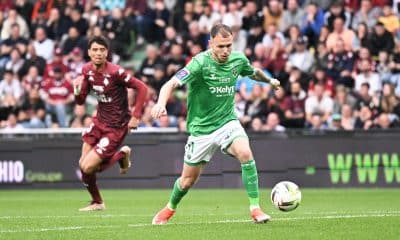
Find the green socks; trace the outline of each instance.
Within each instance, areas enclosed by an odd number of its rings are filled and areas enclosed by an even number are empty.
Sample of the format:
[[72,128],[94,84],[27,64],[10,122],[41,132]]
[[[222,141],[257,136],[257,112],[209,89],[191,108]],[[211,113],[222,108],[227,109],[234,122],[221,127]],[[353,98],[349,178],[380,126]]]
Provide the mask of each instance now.
[[250,204],[250,209],[259,208],[259,198],[258,179],[258,175],[254,159],[249,161],[241,164],[242,172],[242,178],[243,184],[247,192]]
[[172,193],[171,194],[170,199],[167,206],[171,209],[174,210],[178,207],[177,206],[181,200],[186,194],[189,191],[187,190],[181,190],[179,182],[179,177],[175,182]]

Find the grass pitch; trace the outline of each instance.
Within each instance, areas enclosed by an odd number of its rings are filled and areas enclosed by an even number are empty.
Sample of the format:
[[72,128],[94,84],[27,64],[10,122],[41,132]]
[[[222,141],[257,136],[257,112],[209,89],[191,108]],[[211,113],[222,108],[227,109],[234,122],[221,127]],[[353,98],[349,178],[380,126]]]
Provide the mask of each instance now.
[[168,201],[170,190],[101,190],[108,210],[100,212],[82,213],[76,210],[87,204],[88,194],[83,190],[0,191],[0,239],[38,239],[42,240],[51,239],[160,239],[204,239],[209,240],[220,239],[307,239],[400,239],[400,190],[393,189],[302,189],[303,201],[299,208],[292,212],[287,213],[276,210],[269,201],[269,190],[263,189],[261,193],[262,206],[272,217],[272,221],[266,224],[254,224],[250,221],[247,200],[244,190],[208,190],[192,189],[182,202],[177,212],[168,225],[160,226],[151,226],[152,216]]

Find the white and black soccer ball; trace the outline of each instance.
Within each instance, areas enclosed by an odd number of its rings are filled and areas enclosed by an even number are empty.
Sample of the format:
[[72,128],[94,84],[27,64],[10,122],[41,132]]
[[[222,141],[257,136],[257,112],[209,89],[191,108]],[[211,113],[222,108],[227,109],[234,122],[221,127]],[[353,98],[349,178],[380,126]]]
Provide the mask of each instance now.
[[274,206],[280,210],[285,212],[294,210],[295,209],[299,206],[302,197],[301,192],[299,188],[295,183],[288,181],[281,181],[274,186],[271,192],[271,200]]

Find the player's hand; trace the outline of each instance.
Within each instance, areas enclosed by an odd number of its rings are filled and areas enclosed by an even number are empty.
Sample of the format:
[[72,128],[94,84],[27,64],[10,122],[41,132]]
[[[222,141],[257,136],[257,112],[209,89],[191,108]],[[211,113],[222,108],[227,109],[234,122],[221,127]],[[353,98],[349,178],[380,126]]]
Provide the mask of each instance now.
[[80,75],[74,79],[73,80],[72,82],[73,86],[74,92],[75,95],[79,95],[81,88],[83,83],[84,77],[83,75]]
[[138,119],[135,117],[133,115],[128,123],[128,126],[129,130],[136,129],[137,129],[137,128],[139,124],[139,119]]
[[160,118],[162,116],[167,114],[167,112],[165,106],[163,106],[159,104],[155,104],[152,109],[151,112],[151,116],[154,118]]
[[270,81],[271,86],[275,89],[273,90],[278,90],[280,87],[280,81],[278,79],[272,78]]

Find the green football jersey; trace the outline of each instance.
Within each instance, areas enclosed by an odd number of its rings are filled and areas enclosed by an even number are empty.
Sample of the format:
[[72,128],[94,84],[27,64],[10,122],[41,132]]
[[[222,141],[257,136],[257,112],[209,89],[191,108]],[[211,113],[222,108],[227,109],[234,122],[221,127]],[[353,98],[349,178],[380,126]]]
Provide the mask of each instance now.
[[237,119],[234,109],[234,98],[236,81],[239,75],[246,76],[254,74],[254,69],[249,62],[243,53],[239,52],[232,52],[227,61],[223,63],[216,62],[212,56],[210,50],[208,50],[198,54],[182,69],[175,74],[176,78],[181,81],[181,84],[187,84],[188,95],[187,102],[188,111],[187,116],[187,130],[191,135],[196,136],[208,134],[216,130],[229,121]]

